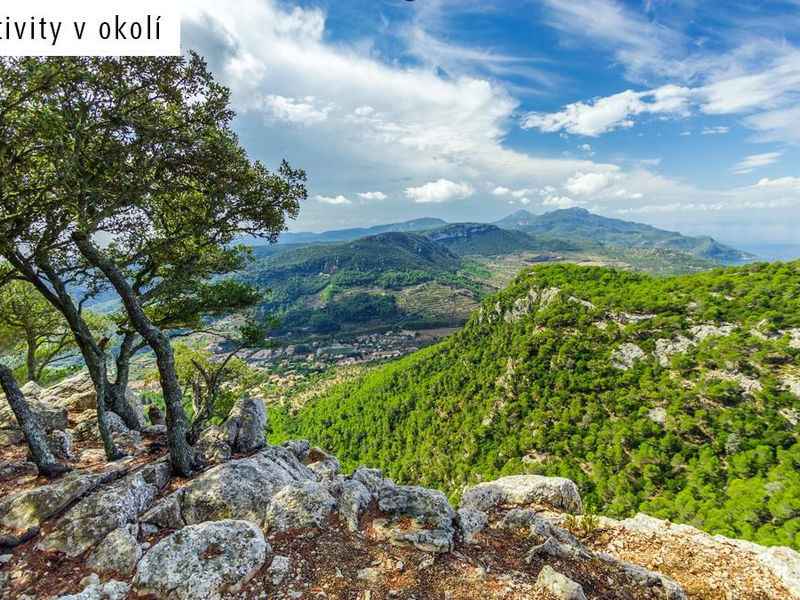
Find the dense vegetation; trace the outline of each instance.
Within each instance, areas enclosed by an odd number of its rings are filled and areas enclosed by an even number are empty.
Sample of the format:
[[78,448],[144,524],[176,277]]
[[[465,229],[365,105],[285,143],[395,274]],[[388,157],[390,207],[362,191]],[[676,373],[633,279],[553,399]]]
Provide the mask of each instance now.
[[[305,436],[334,451],[350,468],[360,463],[382,466],[396,480],[438,486],[457,497],[464,485],[506,474],[528,472],[567,476],[577,482],[587,501],[610,515],[623,516],[639,511],[695,525],[708,531],[773,544],[800,545],[800,442],[798,435],[800,369],[800,311],[800,265],[799,261],[724,268],[696,275],[662,278],[604,268],[562,264],[538,267],[520,275],[508,289],[484,301],[462,331],[445,342],[325,390],[296,412],[284,408],[271,411],[276,441],[288,436]],[[642,353],[625,365],[620,352],[634,343]],[[669,342],[680,344],[678,350],[664,351]]]

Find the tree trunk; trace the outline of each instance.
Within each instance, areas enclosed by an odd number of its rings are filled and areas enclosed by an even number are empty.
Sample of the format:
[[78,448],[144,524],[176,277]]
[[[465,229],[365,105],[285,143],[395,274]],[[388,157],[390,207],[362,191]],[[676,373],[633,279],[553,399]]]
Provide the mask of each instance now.
[[187,442],[186,417],[183,402],[183,395],[176,372],[173,353],[168,337],[148,319],[136,294],[117,266],[100,251],[86,235],[75,233],[72,238],[84,258],[92,265],[100,269],[118,293],[121,299],[131,324],[154,351],[166,408],[166,420],[171,464],[176,473],[182,476],[190,476],[205,465],[203,459]]
[[116,460],[127,455],[116,448],[105,419],[105,386],[106,382],[105,355],[95,341],[88,326],[75,305],[64,284],[46,258],[40,256],[36,257],[36,264],[46,276],[52,287],[48,287],[42,279],[30,265],[17,259],[12,255],[9,260],[42,295],[56,308],[62,313],[75,338],[83,357],[95,388],[98,405],[103,404],[102,411],[98,406],[98,418],[103,415],[103,423],[98,422],[98,426],[108,460]]
[[36,373],[36,338],[29,330],[26,334],[26,340],[27,348],[26,359],[27,375],[28,381],[32,381],[38,384],[38,379]]
[[3,390],[7,400],[25,436],[36,464],[41,474],[46,477],[51,477],[72,470],[69,466],[58,463],[47,445],[46,435],[19,388],[10,369],[6,365],[0,364],[0,386]]
[[106,393],[107,407],[119,415],[129,429],[140,431],[143,425],[136,411],[127,400],[126,395],[129,373],[130,360],[135,352],[133,343],[136,334],[127,331],[121,343],[119,353],[115,362],[116,372],[114,383],[109,382],[106,377]]

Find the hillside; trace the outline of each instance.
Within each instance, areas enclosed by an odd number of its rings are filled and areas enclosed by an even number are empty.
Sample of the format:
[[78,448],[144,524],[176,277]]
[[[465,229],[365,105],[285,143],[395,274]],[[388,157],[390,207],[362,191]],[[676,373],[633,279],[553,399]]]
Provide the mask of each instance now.
[[396,480],[443,487],[456,499],[465,485],[519,472],[570,477],[584,492],[585,499],[612,516],[628,516],[639,511],[726,535],[800,548],[800,432],[800,261],[725,268],[697,275],[662,278],[602,268],[561,264],[537,267],[519,276],[507,290],[485,300],[462,331],[443,343],[329,389],[293,414],[274,408],[275,430],[279,437],[304,436],[335,450],[346,466],[364,462],[383,467]]
[[[27,461],[23,435],[0,396],[0,600],[121,600],[145,597],[154,600],[360,598],[536,600],[787,600],[800,598],[800,555],[788,548],[769,548],[701,532],[642,515],[621,521],[598,516],[586,508],[578,488],[572,480],[529,475],[504,477],[470,487],[454,507],[440,490],[396,484],[378,469],[361,466],[346,473],[337,458],[301,439],[268,446],[265,434],[268,424],[262,398],[242,398],[220,427],[207,428],[198,446],[209,462],[208,469],[189,478],[175,476],[165,457],[165,425],[142,422],[142,431],[129,430],[117,419],[112,434],[131,456],[106,464],[93,409],[86,408],[96,401],[86,372],[45,390],[29,382],[23,390],[50,432],[49,439],[71,471],[48,480],[38,474],[35,464]],[[139,398],[128,394],[139,408]]]
[[568,208],[537,215],[524,210],[519,211],[494,223],[503,228],[523,231],[529,233],[543,233],[555,236],[569,236],[583,238],[609,246],[661,248],[681,251],[725,263],[733,263],[754,257],[746,253],[718,242],[707,236],[689,237],[679,233],[662,230],[649,225],[600,216],[581,208]]
[[383,233],[398,232],[418,232],[446,225],[444,220],[436,218],[421,218],[398,223],[385,224],[368,227],[353,228],[340,230],[333,230],[320,233],[302,232],[285,232],[280,237],[280,244],[293,244],[326,243],[352,240]]
[[437,228],[424,232],[425,236],[443,245],[456,254],[463,255],[478,255],[491,256],[529,252],[578,252],[587,249],[591,244],[581,243],[561,238],[554,238],[542,235],[534,236],[519,231],[505,230],[494,225],[477,223],[459,223]]

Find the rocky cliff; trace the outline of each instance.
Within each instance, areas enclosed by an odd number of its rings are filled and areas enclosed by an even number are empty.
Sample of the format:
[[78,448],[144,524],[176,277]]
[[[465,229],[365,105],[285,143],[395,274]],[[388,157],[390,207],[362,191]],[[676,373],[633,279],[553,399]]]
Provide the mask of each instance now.
[[180,600],[214,598],[509,599],[775,599],[800,598],[800,555],[787,548],[769,548],[721,537],[644,516],[618,521],[584,514],[578,487],[568,479],[530,475],[509,476],[467,488],[455,508],[441,491],[395,484],[378,470],[360,466],[349,474],[340,473],[338,460],[303,440],[267,447],[261,434],[267,414],[254,398],[240,403],[227,423],[206,433],[204,447],[212,466],[190,481],[173,477],[164,457],[163,427],[149,425],[143,433],[116,431],[133,455],[110,465],[98,459],[99,446],[81,402],[65,401],[68,385],[57,390],[28,390],[40,411],[59,413],[50,428],[74,439],[66,453],[75,470],[53,481],[39,478],[10,422],[4,424],[0,494],[0,599],[45,598],[76,599],[173,598]]

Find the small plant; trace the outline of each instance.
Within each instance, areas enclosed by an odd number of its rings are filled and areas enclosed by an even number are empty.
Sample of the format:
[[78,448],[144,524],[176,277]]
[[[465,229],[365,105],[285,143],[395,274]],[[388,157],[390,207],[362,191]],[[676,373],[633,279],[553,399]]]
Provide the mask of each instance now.
[[593,533],[599,525],[599,516],[597,512],[597,507],[593,504],[588,504],[583,515],[574,515],[570,514],[566,515],[564,525],[567,530],[576,535],[589,535]]

